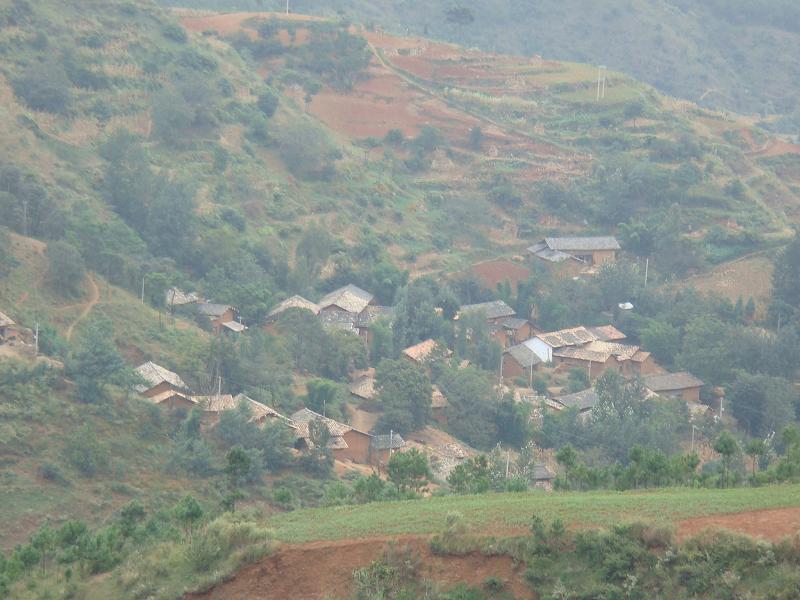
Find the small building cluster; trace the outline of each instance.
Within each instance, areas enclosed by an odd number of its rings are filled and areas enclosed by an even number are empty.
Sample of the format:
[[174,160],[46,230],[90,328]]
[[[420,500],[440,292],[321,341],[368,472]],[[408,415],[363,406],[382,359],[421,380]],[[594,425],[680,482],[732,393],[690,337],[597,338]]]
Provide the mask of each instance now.
[[295,435],[295,449],[306,450],[313,448],[309,426],[312,421],[319,421],[325,425],[330,435],[327,445],[336,460],[375,466],[385,465],[391,452],[404,448],[405,442],[400,434],[390,432],[386,435],[376,435],[359,430],[349,425],[321,415],[307,408],[300,409],[288,418],[272,408],[242,394],[234,395],[228,394],[195,395],[179,375],[153,362],[146,362],[134,369],[142,381],[134,388],[140,395],[155,404],[170,409],[181,409],[188,410],[199,407],[202,411],[202,428],[209,429],[217,425],[223,412],[237,409],[244,404],[251,415],[250,420],[260,426],[270,423],[276,423],[288,427]]

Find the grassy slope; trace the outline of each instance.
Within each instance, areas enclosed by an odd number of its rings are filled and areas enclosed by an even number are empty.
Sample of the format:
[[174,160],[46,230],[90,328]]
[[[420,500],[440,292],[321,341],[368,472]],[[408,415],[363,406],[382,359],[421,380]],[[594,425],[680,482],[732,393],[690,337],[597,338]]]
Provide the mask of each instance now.
[[638,520],[669,523],[692,517],[762,509],[800,506],[800,485],[760,488],[746,488],[722,490],[662,489],[643,492],[623,492],[490,494],[477,496],[457,496],[434,498],[423,501],[408,501],[296,511],[275,516],[267,522],[275,529],[277,538],[283,541],[294,543],[326,539],[338,539],[388,535],[435,533],[441,531],[448,513],[455,511],[464,515],[466,523],[476,531],[491,534],[526,528],[533,513],[548,521],[560,517],[566,524],[603,526],[614,523]]

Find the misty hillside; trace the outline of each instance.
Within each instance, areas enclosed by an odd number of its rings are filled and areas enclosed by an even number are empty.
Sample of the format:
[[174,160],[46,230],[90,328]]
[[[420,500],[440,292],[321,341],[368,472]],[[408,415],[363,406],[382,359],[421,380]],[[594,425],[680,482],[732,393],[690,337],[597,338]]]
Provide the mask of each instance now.
[[[799,126],[797,102],[800,76],[800,5],[790,0],[753,2],[749,0],[700,2],[689,0],[614,0],[594,2],[542,0],[534,2],[519,0],[472,3],[408,0],[400,2],[352,0],[292,0],[291,7],[294,12],[333,15],[339,13],[358,22],[374,22],[399,33],[406,30],[492,51],[525,55],[540,54],[548,58],[607,65],[653,85],[664,92],[711,107],[765,115],[793,115],[777,124],[781,129],[796,134]],[[285,10],[284,0],[166,0],[167,4],[222,10]]]

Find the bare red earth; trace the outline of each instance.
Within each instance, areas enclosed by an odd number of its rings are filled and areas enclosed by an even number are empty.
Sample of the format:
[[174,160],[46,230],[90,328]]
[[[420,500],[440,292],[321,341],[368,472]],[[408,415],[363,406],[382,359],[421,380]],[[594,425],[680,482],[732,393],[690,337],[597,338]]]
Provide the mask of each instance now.
[[501,259],[482,262],[474,265],[470,268],[470,272],[483,282],[487,288],[494,290],[498,284],[508,281],[515,289],[521,281],[525,281],[529,278],[531,274],[529,270],[520,264],[510,261]]
[[[392,540],[387,538],[357,540],[325,541],[293,546],[284,546],[272,555],[242,570],[231,579],[204,593],[194,594],[186,597],[195,600],[321,600],[325,598],[347,598],[353,593],[353,571],[381,558],[385,545]],[[508,589],[520,600],[536,598],[524,580],[524,565],[515,565],[508,556],[486,556],[476,553],[463,556],[438,557],[431,553],[426,538],[404,537],[396,540],[418,552],[422,566],[421,576],[439,583],[447,589],[461,582],[480,587],[489,576],[507,580]]]
[[678,540],[684,540],[706,529],[713,528],[721,528],[748,535],[767,539],[774,541],[797,534],[800,530],[800,508],[786,508],[782,509],[769,509],[740,513],[709,516],[690,519],[678,523]]

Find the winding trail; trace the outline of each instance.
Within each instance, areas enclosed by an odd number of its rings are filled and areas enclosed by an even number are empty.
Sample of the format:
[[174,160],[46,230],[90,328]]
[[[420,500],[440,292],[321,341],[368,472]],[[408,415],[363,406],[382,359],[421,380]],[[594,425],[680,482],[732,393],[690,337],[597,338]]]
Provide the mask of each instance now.
[[90,296],[86,303],[83,304],[83,309],[76,319],[71,323],[66,331],[65,338],[69,343],[72,339],[73,333],[75,328],[81,321],[85,319],[100,299],[100,291],[92,275],[87,273],[87,275],[90,291]]

